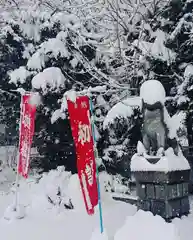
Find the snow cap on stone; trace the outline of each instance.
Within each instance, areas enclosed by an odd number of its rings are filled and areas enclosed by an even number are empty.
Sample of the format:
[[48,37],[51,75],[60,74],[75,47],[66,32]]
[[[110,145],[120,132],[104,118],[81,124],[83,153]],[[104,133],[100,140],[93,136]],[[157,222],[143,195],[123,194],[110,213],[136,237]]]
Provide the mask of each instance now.
[[165,90],[163,86],[160,81],[154,80],[149,80],[145,82],[144,82],[141,87],[140,90],[140,96],[143,100],[145,103],[149,104],[153,104],[157,102],[161,102],[163,105],[165,102],[166,95]]

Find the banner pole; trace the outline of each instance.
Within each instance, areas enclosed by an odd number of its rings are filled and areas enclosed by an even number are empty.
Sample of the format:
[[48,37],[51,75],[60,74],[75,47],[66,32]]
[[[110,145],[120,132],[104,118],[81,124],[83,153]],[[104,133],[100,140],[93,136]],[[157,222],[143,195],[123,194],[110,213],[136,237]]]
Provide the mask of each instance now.
[[[96,166],[97,181],[98,197],[99,211],[100,223],[100,227],[101,235],[104,231],[103,220],[102,209],[101,194],[100,189],[100,185],[99,176],[98,167]],[[96,139],[94,126],[94,122],[93,117],[94,117],[93,112],[93,107],[92,100],[93,99],[89,98],[91,117],[91,125],[93,138],[94,144],[94,148],[95,162],[98,157],[98,152],[96,146]]]
[[20,114],[19,129],[19,141],[17,155],[17,171],[15,185],[16,185],[15,196],[15,211],[17,210],[18,200],[19,186],[20,188],[19,181],[19,160],[20,154],[19,150],[20,146],[21,132],[21,122],[22,116],[23,110],[22,112],[23,104],[23,95],[21,95],[20,110]]

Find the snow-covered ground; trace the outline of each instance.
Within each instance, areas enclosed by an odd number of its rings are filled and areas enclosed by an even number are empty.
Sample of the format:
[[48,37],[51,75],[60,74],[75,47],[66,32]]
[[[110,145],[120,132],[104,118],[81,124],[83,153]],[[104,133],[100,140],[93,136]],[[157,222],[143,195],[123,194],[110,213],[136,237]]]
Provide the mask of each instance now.
[[[72,176],[61,168],[57,171],[52,171],[48,174],[45,174],[37,184],[35,178],[28,179],[27,181],[22,180],[19,195],[19,203],[25,207],[26,216],[22,219],[18,220],[13,218],[9,221],[4,219],[4,214],[8,206],[12,204],[15,196],[12,187],[2,180],[2,185],[6,186],[0,193],[0,235],[2,240],[13,240],[17,239],[22,240],[50,240],[54,238],[58,240],[75,240],[79,239],[90,240],[100,240],[98,233],[99,229],[99,214],[97,208],[94,216],[88,216],[85,210],[79,185],[78,177],[75,175]],[[104,191],[105,182],[108,178],[103,174],[101,177],[102,200],[104,224],[106,234],[101,239],[106,240],[129,240],[127,239],[137,240],[192,240],[193,218],[193,212],[188,216],[181,219],[176,219],[171,223],[167,223],[160,217],[141,211],[137,211],[136,207],[127,203],[112,200],[111,195]],[[63,203],[68,203],[70,198],[75,209],[70,210],[64,209],[63,204],[59,204],[60,197],[57,195],[58,187],[61,191],[61,198]],[[6,177],[14,175],[6,169],[2,172]],[[47,196],[51,198],[56,205],[55,206],[49,203]]]

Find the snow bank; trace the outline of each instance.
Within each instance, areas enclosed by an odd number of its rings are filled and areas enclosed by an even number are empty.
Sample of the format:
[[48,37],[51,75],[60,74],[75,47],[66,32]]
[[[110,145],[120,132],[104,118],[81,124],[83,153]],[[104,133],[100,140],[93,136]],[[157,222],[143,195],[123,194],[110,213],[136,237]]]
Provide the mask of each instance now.
[[153,216],[153,214],[149,212],[145,212],[140,210],[133,216],[128,217],[125,223],[122,228],[119,229],[116,234],[114,240],[129,240],[127,239],[136,240],[167,240],[180,240],[179,234],[177,229],[174,224],[170,223],[166,223],[164,219],[159,216]]
[[47,68],[42,72],[38,73],[32,80],[32,85],[34,89],[40,89],[44,92],[42,93],[45,94],[49,91],[48,90],[55,91],[59,90],[60,87],[64,87],[65,85],[66,80],[60,69],[56,67],[49,67],[51,68]]
[[[144,156],[139,156],[138,154],[134,154],[134,155],[131,160],[131,170],[134,171],[157,171],[166,172],[182,170],[186,170],[190,169],[190,166],[188,162],[184,156],[183,157],[182,153],[177,156],[174,153],[172,148],[169,148],[169,149],[165,151],[165,156],[161,157],[159,161],[157,163],[153,164],[147,161],[144,154]],[[150,158],[152,156],[146,156]]]
[[[38,207],[37,206],[44,209],[52,208],[53,207],[60,208],[60,210],[65,209],[65,204],[68,205],[72,205],[70,204],[72,200],[73,199],[71,199],[68,185],[70,184],[71,178],[71,174],[70,172],[66,172],[64,167],[58,167],[57,170],[52,170],[48,173],[44,173],[38,184],[33,184],[33,187],[35,195],[33,199],[32,207],[33,206],[34,207]],[[77,201],[75,198],[75,202]]]
[[166,96],[165,90],[163,86],[159,81],[155,80],[149,80],[145,82],[144,82],[141,87],[140,90],[140,96],[144,101],[145,103],[149,104],[153,104],[159,101],[160,102],[164,105]]
[[[100,239],[102,240],[113,239],[115,233],[123,224],[127,216],[134,215],[136,212],[136,207],[122,202],[114,201],[110,194],[101,192],[102,200],[104,227],[104,234],[100,236],[99,223],[99,210],[97,205],[95,210],[95,214],[91,216],[87,215],[84,204],[78,177],[77,175],[72,175],[62,167],[44,174],[39,181],[40,175],[26,180],[21,180],[20,184],[19,199],[19,204],[25,207],[26,217],[22,220],[18,220],[14,219],[22,215],[12,215],[12,205],[10,205],[14,199],[14,195],[12,192],[8,195],[1,195],[0,200],[0,215],[2,217],[8,204],[10,206],[6,211],[6,218],[14,221],[8,221],[2,218],[0,220],[1,238],[12,240],[16,239],[25,240],[27,235],[28,240],[35,240],[52,239],[54,235],[59,240],[65,239],[70,240],[85,239],[83,240]],[[66,198],[67,195],[67,200],[71,198],[74,208],[70,210],[63,207],[65,202],[64,200],[62,204],[60,202]],[[100,181],[102,190],[104,178],[100,177]],[[54,204],[50,204],[47,197],[48,195]],[[63,194],[58,194],[58,185],[62,193]],[[65,196],[61,199],[59,196]]]

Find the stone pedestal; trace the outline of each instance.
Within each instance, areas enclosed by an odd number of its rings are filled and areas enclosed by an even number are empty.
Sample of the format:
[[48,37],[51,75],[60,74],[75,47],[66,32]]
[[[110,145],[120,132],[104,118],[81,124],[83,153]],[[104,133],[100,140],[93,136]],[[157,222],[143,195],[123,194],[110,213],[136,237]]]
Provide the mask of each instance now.
[[138,205],[138,209],[141,209],[145,211],[151,211],[154,215],[159,215],[168,221],[173,218],[182,216],[188,214],[190,209],[189,201],[188,194],[189,196],[188,187],[190,176],[190,170],[181,170],[179,171],[173,171],[168,173],[156,171],[136,171],[132,172],[136,180],[137,184]]

